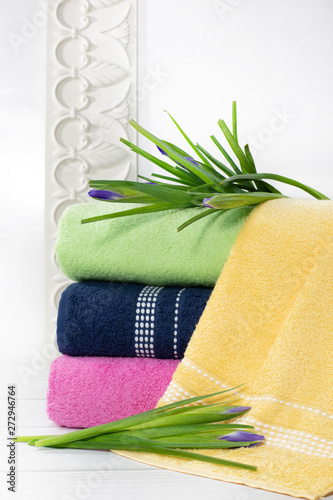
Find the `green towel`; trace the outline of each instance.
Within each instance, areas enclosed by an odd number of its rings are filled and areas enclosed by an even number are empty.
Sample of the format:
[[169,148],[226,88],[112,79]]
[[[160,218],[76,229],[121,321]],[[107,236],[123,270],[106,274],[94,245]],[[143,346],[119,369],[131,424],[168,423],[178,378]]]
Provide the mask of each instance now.
[[152,285],[205,286],[213,287],[225,263],[237,236],[252,208],[247,206],[213,214],[196,222],[178,233],[176,228],[190,218],[202,212],[200,208],[192,208],[126,217],[81,225],[81,219],[130,209],[139,205],[99,202],[71,205],[60,218],[56,250],[57,259],[60,267],[64,274],[74,281],[95,280],[134,282]]

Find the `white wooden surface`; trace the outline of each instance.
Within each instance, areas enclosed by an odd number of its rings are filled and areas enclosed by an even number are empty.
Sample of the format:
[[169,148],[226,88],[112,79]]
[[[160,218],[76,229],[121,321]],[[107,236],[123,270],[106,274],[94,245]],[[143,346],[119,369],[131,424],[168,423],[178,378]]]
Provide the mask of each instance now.
[[8,383],[17,385],[17,435],[60,434],[68,431],[68,429],[59,427],[49,420],[46,414],[45,396],[47,387],[47,372],[26,382],[20,379],[15,373],[5,375],[0,372],[0,415],[2,415],[0,433],[0,498],[20,500],[112,500],[156,500],[182,500],[186,499],[202,500],[203,496],[208,500],[250,500],[259,498],[261,500],[284,500],[290,497],[247,487],[159,469],[132,461],[106,451],[38,449],[23,443],[16,444],[17,462],[17,490],[15,494],[7,491],[6,476],[8,470],[6,440],[7,434],[6,421],[7,407],[6,396]]

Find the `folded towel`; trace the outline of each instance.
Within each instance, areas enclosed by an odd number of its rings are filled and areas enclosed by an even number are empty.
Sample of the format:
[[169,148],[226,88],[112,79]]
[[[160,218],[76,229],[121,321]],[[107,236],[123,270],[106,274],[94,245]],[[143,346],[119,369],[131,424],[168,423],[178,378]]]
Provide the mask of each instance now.
[[59,306],[57,329],[57,339],[59,350],[64,354],[75,356],[152,357],[168,359],[178,359],[183,357],[186,347],[199,320],[212,290],[208,288],[159,287],[134,284],[99,282],[83,282],[69,285],[62,294]]
[[135,207],[135,205],[100,202],[93,202],[69,206],[60,219],[56,251],[57,259],[63,273],[74,281],[95,280],[136,282],[150,285],[203,286],[214,286],[236,238],[251,209],[246,207],[213,214],[194,223],[178,234],[177,227],[190,218],[202,212],[200,208],[192,208],[120,218],[81,225],[81,219],[124,210]]
[[244,448],[230,450],[204,451],[215,456],[257,465],[259,470],[253,472],[192,461],[125,452],[121,454],[156,466],[252,486],[314,500],[333,491],[333,236],[333,202],[285,199],[266,202],[254,210],[246,222],[239,236],[179,366],[168,389],[159,404],[165,404],[176,399],[175,394],[180,389],[194,395],[209,393],[245,383],[245,387],[237,390],[236,395],[242,403],[252,407],[248,415],[237,421],[255,425],[256,431],[266,434],[266,442],[252,449]]
[[74,428],[83,428],[102,424],[139,413],[154,408],[157,402],[167,387],[178,364],[176,360],[141,359],[131,358],[81,357],[70,357],[65,355],[58,358],[51,364],[47,397],[47,411],[49,418],[59,425]]

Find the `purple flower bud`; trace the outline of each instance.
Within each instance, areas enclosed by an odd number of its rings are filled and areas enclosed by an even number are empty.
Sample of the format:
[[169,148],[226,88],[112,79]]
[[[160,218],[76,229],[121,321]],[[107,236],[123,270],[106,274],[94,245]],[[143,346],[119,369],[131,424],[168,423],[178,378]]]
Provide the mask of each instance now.
[[189,161],[193,164],[198,165],[198,163],[191,157],[185,157],[183,158]]
[[158,150],[163,154],[161,155],[165,155],[168,156],[167,153],[158,146],[156,146]]
[[235,431],[231,433],[223,436],[221,436],[217,439],[224,440],[231,442],[242,442],[261,441],[265,439],[265,437],[264,436],[244,431]]
[[209,197],[211,198],[205,198],[203,201],[203,205],[206,207],[213,208],[215,207],[208,202],[214,197]]
[[93,189],[88,192],[88,194],[90,197],[102,200],[114,200],[124,198],[126,197],[117,193],[112,191],[104,190]]
[[[189,157],[183,156],[183,158],[195,165],[199,165],[198,164],[192,157]],[[158,146],[157,147],[158,149],[162,154],[163,155],[169,156],[163,149]],[[180,165],[182,164],[179,162],[175,162]]]
[[236,407],[228,409],[225,413],[239,413],[247,411],[251,409],[251,407],[241,406],[237,407]]

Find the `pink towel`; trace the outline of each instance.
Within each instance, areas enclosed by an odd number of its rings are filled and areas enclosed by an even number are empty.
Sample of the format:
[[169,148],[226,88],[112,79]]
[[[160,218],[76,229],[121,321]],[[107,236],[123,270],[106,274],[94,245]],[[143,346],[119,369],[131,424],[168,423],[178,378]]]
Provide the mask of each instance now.
[[55,360],[51,364],[47,397],[47,411],[49,418],[59,425],[74,428],[83,428],[102,424],[139,413],[154,408],[166,389],[179,362],[178,360],[165,360],[148,358],[71,357],[64,355]]

